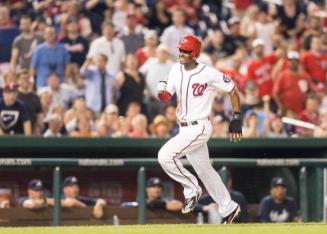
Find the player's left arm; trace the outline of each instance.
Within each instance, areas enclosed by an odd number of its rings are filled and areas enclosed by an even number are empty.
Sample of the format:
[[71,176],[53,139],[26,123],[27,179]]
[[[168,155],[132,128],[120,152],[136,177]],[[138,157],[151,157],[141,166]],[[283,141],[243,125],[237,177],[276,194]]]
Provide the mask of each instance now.
[[234,114],[233,113],[233,118],[230,123],[229,128],[229,134],[230,140],[236,142],[236,141],[240,141],[242,137],[242,118],[240,104],[240,100],[238,92],[236,87],[234,85],[234,87],[230,93],[229,91],[229,94],[233,110]]

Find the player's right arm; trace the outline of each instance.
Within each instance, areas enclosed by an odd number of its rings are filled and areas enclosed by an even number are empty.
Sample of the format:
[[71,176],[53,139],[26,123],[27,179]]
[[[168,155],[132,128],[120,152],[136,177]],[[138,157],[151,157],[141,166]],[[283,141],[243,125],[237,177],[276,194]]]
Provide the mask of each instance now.
[[176,88],[175,90],[174,74],[177,74],[174,72],[176,69],[176,63],[172,68],[168,75],[167,79],[163,81],[159,81],[158,86],[158,96],[159,100],[163,102],[167,102],[171,100],[171,98],[175,92]]

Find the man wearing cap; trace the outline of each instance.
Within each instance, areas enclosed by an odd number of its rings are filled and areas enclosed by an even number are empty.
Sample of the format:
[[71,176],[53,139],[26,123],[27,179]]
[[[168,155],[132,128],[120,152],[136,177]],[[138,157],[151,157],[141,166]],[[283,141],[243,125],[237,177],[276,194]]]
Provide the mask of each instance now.
[[240,19],[237,17],[233,17],[228,20],[229,32],[230,32],[229,35],[225,35],[224,41],[224,45],[223,46],[229,55],[231,55],[235,54],[236,49],[242,46],[246,46],[247,38],[241,35],[240,32]]
[[104,214],[104,207],[106,206],[106,202],[105,200],[100,198],[95,200],[87,197],[81,196],[79,194],[79,182],[77,178],[73,176],[69,176],[71,177],[66,177],[63,182],[63,197],[61,203],[63,207],[79,207],[94,206],[93,211],[93,215],[97,218],[102,218]]
[[147,202],[147,208],[152,209],[165,209],[171,211],[179,211],[182,209],[183,205],[181,201],[175,200],[164,200],[162,197],[162,193],[163,187],[162,183],[160,179],[156,177],[148,178],[146,190]]
[[298,211],[297,206],[293,198],[286,196],[286,185],[282,177],[274,177],[271,181],[271,189],[270,191],[271,195],[265,197],[260,201],[259,216],[260,222],[291,222],[295,221],[296,222],[300,221],[300,219]]
[[141,66],[139,71],[145,76],[146,86],[149,93],[147,103],[147,109],[150,119],[152,119],[158,114],[162,114],[165,104],[159,101],[157,95],[157,85],[159,81],[164,79],[168,75],[170,70],[173,65],[173,63],[170,59],[169,51],[166,45],[160,44],[157,48],[157,56],[154,58],[150,58]]
[[256,39],[252,42],[252,46],[255,58],[248,64],[247,80],[253,80],[258,87],[260,99],[265,95],[271,96],[272,94],[273,82],[271,74],[272,69],[277,60],[277,55],[273,54],[266,56],[264,56],[265,42],[261,39]]
[[296,51],[290,51],[287,53],[288,65],[288,69],[281,72],[273,86],[273,95],[274,99],[277,104],[279,109],[282,113],[286,113],[286,111],[290,111],[295,114],[299,114],[304,108],[305,100],[306,96],[311,90],[315,90],[314,86],[308,74],[305,72],[299,69],[299,53]]
[[28,191],[27,189],[28,196],[26,197],[21,198],[18,200],[19,206],[29,209],[38,209],[43,208],[47,206],[47,200],[44,194],[44,189],[42,181],[38,179],[32,179],[28,184]]
[[29,117],[25,107],[17,98],[17,94],[18,86],[14,83],[6,83],[3,88],[3,99],[0,100],[0,135],[7,134],[11,135],[20,134],[27,135],[25,136],[31,135],[32,130],[30,118]]

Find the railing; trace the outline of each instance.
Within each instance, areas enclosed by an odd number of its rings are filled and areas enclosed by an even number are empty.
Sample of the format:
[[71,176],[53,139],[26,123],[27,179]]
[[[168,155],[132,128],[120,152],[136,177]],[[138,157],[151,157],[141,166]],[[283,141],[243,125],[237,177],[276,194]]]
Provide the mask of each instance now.
[[[159,166],[157,159],[147,159],[143,158],[137,159],[75,159],[59,158],[55,159],[43,158],[26,158],[22,159],[18,158],[7,158],[5,159],[0,159],[0,167],[15,167],[19,166],[30,167],[54,167],[53,180],[54,209],[53,224],[55,226],[59,226],[61,219],[60,197],[61,191],[61,172],[60,167],[140,167],[137,179],[137,195],[139,204],[138,207],[138,224],[146,224],[146,217],[145,212],[146,208],[145,193],[145,179],[146,167],[150,167]],[[318,176],[315,180],[315,191],[309,191],[316,194],[315,210],[318,217],[322,217],[323,183],[322,174],[322,168],[327,166],[327,159],[318,159],[314,158],[296,159],[245,159],[235,158],[231,159],[222,158],[211,160],[213,166],[218,167],[222,166],[221,174],[222,180],[226,182],[227,174],[226,166],[235,167],[300,167],[299,173],[300,195],[300,204],[301,216],[303,221],[308,221],[308,181],[307,168],[310,167],[315,168]],[[185,166],[189,165],[187,160],[181,160]]]

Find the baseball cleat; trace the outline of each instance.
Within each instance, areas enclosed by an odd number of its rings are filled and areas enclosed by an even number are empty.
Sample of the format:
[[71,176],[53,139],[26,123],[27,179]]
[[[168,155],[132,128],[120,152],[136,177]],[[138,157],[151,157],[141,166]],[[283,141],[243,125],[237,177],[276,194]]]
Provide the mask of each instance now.
[[202,194],[202,192],[198,192],[197,195],[187,199],[185,199],[184,204],[182,210],[182,214],[186,214],[194,210],[195,207],[198,201]]
[[239,215],[241,210],[240,207],[241,206],[237,206],[235,210],[234,208],[234,211],[224,218],[222,220],[222,224],[231,224],[235,218]]

